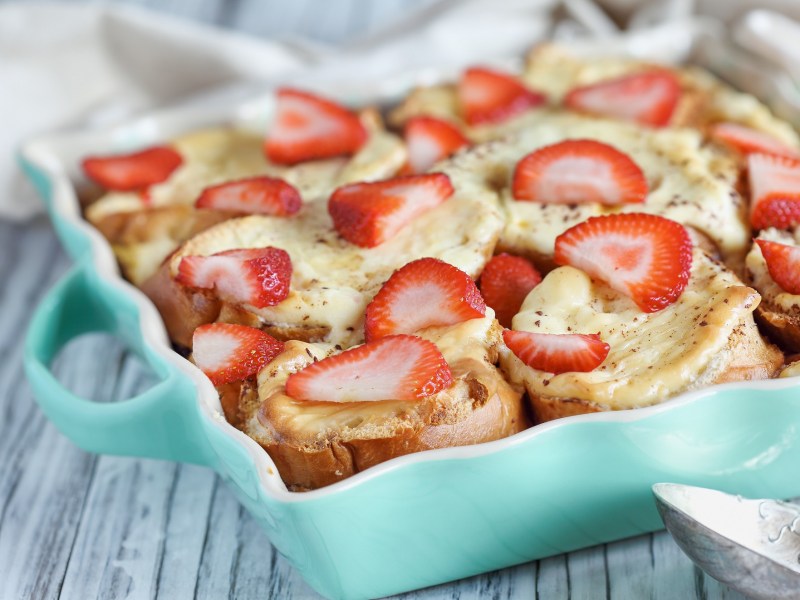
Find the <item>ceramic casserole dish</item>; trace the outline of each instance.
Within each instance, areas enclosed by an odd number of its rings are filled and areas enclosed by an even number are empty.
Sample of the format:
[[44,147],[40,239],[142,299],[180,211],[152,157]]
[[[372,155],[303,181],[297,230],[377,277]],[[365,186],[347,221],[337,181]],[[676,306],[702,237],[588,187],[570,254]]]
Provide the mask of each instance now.
[[[80,179],[79,160],[87,154],[127,152],[196,128],[226,122],[263,132],[273,107],[272,94],[239,94],[239,100],[223,95],[203,104],[160,112],[110,130],[51,136],[29,142],[21,149],[21,164],[46,202],[56,232],[75,264],[36,310],[25,343],[25,370],[43,411],[65,435],[87,451],[189,462],[208,466],[218,472],[263,527],[273,544],[318,592],[330,598],[382,597],[662,528],[649,487],[655,482],[668,481],[710,487],[754,497],[800,496],[800,379],[792,378],[722,385],[695,391],[650,408],[575,416],[532,427],[509,438],[474,446],[440,449],[396,458],[328,487],[305,493],[288,492],[268,454],[257,443],[225,421],[216,390],[200,370],[172,350],[158,311],[140,291],[122,279],[108,242],[82,218],[76,186]],[[145,393],[120,403],[97,403],[72,395],[52,375],[49,366],[62,347],[78,335],[106,331],[124,341],[144,359],[161,380]],[[340,100],[374,101],[372,87],[364,94]]]

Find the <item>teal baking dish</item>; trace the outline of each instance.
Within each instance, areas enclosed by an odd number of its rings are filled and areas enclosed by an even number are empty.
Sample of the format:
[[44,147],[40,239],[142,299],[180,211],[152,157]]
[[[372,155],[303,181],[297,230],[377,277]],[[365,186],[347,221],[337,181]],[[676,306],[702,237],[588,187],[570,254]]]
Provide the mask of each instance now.
[[[225,422],[215,389],[200,371],[172,350],[158,313],[146,297],[120,277],[110,246],[81,216],[76,190],[78,160],[86,154],[130,150],[196,127],[225,121],[261,130],[271,109],[270,93],[245,100],[221,96],[202,105],[160,112],[108,131],[51,136],[26,143],[20,152],[21,164],[44,198],[55,230],[76,264],[36,310],[25,341],[25,371],[41,408],[63,433],[87,451],[206,464],[220,474],[262,525],[274,545],[318,592],[330,598],[377,598],[662,528],[649,488],[654,482],[671,481],[715,488],[754,497],[800,496],[800,378],[724,385],[689,393],[659,406],[632,411],[576,416],[534,427],[510,438],[476,446],[430,451],[394,459],[327,488],[305,493],[288,492],[268,455],[255,442]],[[140,354],[161,380],[144,394],[120,403],[97,403],[77,397],[62,387],[48,369],[53,357],[73,337],[96,331],[111,332]]]

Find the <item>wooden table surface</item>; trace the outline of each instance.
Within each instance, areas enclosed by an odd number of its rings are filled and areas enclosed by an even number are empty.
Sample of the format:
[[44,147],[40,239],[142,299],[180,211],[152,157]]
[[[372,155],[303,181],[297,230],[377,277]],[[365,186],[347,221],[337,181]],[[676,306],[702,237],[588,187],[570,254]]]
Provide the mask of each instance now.
[[[70,265],[47,222],[41,219],[22,225],[0,221],[0,475],[0,599],[211,599],[320,598],[272,548],[267,538],[214,473],[199,467],[87,454],[71,444],[47,421],[35,404],[22,372],[22,341],[33,308]],[[419,600],[496,598],[595,599],[636,600],[646,598],[738,599],[743,598],[695,568],[664,531],[543,560],[400,596]],[[431,4],[433,0],[302,0],[294,1],[222,0],[142,2],[172,13],[265,36],[293,33],[332,43],[380,27],[410,8]],[[68,388],[84,397],[102,401],[121,400],[141,392],[155,382],[143,364],[112,337],[93,334],[73,341],[57,358],[53,371]]]

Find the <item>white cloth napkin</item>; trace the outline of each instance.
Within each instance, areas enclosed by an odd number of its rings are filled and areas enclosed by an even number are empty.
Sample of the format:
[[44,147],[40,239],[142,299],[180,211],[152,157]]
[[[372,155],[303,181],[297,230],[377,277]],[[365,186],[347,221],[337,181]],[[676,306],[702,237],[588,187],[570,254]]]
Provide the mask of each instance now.
[[[337,48],[296,40],[263,40],[136,8],[114,5],[0,4],[0,151],[0,217],[23,220],[41,211],[41,206],[16,165],[15,154],[19,143],[28,137],[55,130],[103,126],[118,122],[146,109],[175,102],[210,89],[240,81],[255,81],[272,84],[303,74],[305,80],[332,81],[345,85],[427,67],[458,68],[468,64],[521,54],[534,43],[546,37],[568,38],[577,50],[631,53],[657,60],[685,60],[701,33],[717,37],[715,26],[708,18],[696,18],[693,0],[673,0],[644,6],[634,0],[605,0],[619,15],[634,12],[632,30],[623,34],[603,10],[589,0],[443,0],[367,37]],[[800,80],[800,57],[795,49],[774,43],[773,27],[781,27],[781,39],[799,39],[800,25],[778,14],[760,11],[750,14],[737,29],[739,43],[751,53],[770,57],[778,74],[795,73]],[[760,0],[736,0],[741,7],[765,5]],[[712,9],[726,3],[706,1]],[[781,6],[791,0],[773,0]]]

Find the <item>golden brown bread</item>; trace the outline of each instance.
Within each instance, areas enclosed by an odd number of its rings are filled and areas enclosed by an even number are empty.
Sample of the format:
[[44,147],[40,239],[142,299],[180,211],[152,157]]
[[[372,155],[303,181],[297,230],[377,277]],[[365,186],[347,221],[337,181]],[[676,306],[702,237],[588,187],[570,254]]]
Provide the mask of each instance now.
[[447,359],[454,376],[454,383],[447,391],[419,400],[352,403],[298,402],[284,394],[284,384],[287,376],[313,361],[336,351],[328,345],[312,345],[295,341],[288,342],[284,352],[259,373],[259,396],[244,393],[240,396],[239,413],[244,432],[261,444],[274,460],[283,480],[293,490],[313,489],[339,481],[372,466],[395,457],[430,449],[481,443],[513,435],[529,426],[519,388],[508,384],[492,362],[496,359],[500,333],[499,325],[490,319],[476,319],[465,326],[484,332],[469,336],[460,347],[441,338],[441,348]]
[[196,208],[186,205],[174,205],[129,212],[110,213],[99,218],[94,224],[109,242],[120,264],[123,274],[135,285],[140,286],[155,273],[161,263],[186,240],[216,224],[233,217],[234,213]]

